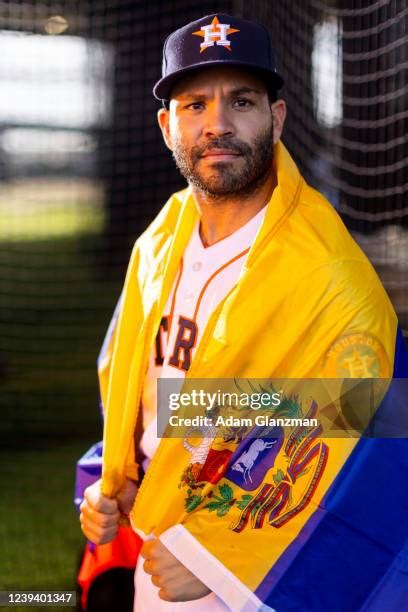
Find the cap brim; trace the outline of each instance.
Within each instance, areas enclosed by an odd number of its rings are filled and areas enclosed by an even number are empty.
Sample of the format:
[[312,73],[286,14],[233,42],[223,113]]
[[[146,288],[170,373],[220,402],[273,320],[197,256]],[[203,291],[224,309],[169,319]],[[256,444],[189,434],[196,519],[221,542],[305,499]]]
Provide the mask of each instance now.
[[153,89],[154,96],[159,100],[169,100],[171,96],[171,91],[174,87],[185,75],[211,67],[231,65],[247,69],[257,74],[261,79],[265,81],[276,90],[282,89],[284,81],[280,74],[277,72],[262,68],[256,65],[240,61],[228,60],[213,60],[194,64],[173,73],[168,76],[161,79],[156,83]]

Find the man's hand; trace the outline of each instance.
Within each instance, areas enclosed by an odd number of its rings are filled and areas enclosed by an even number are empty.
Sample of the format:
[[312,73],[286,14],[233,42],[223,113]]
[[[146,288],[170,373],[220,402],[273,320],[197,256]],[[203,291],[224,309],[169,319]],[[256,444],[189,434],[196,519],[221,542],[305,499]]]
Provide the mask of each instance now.
[[127,515],[130,511],[134,502],[138,488],[135,482],[127,479],[124,486],[118,495],[116,499],[111,499],[101,494],[101,479],[85,489],[84,500],[80,507],[81,512],[80,517],[81,528],[85,536],[90,540],[96,544],[104,544],[109,542],[117,535],[119,521],[123,515]]
[[146,541],[142,547],[141,554],[145,561],[143,567],[144,571],[152,576],[151,580],[154,585],[159,588],[159,597],[166,601],[177,602],[181,602],[193,600],[201,598],[212,592],[193,574],[157,539]]

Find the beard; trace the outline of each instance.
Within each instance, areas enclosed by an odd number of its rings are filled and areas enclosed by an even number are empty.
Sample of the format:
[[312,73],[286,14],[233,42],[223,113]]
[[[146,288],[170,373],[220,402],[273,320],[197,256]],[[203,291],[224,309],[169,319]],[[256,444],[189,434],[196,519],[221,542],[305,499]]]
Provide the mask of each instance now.
[[[208,196],[214,198],[226,197],[233,195],[247,196],[256,191],[265,181],[272,169],[273,155],[273,122],[270,126],[257,136],[250,144],[231,137],[212,138],[204,144],[199,144],[189,149],[179,139],[174,143],[173,156],[181,173],[190,184]],[[227,149],[239,155],[237,162],[214,161],[205,172],[200,171],[199,165],[204,154],[215,149]]]

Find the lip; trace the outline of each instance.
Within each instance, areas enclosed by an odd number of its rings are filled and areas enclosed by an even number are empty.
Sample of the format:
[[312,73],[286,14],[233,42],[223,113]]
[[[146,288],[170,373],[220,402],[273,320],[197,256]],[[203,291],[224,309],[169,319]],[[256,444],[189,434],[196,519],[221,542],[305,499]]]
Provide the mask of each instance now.
[[206,159],[214,159],[221,160],[223,159],[228,160],[240,156],[240,154],[230,150],[226,149],[214,149],[216,150],[211,150],[201,156]]

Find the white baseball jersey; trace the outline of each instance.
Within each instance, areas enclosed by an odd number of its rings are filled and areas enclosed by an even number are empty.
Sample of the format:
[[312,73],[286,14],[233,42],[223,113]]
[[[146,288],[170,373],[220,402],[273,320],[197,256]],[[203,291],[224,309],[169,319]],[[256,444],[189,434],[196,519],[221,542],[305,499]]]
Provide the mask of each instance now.
[[150,460],[157,448],[159,441],[155,435],[156,431],[157,378],[178,378],[183,379],[189,367],[210,315],[236,284],[247,255],[265,215],[265,206],[246,224],[231,235],[209,247],[204,247],[199,234],[199,223],[195,228],[183,256],[179,271],[162,316],[160,327],[151,356],[142,396],[144,433],[141,443],[141,449]]
[[[199,223],[195,228],[183,256],[179,271],[165,308],[154,348],[151,355],[142,398],[144,432],[140,446],[147,458],[144,464],[145,469],[156,451],[160,441],[157,435],[157,378],[183,378],[190,365],[208,319],[212,312],[231,290],[237,282],[246,257],[260,227],[266,211],[265,206],[246,224],[231,235],[209,247],[204,247],[199,234]],[[199,600],[175,603],[165,602],[158,597],[158,590],[151,582],[150,576],[143,571],[143,559],[139,557],[135,575],[135,612],[174,612],[185,610],[189,612],[219,612],[228,610],[227,606],[213,593]]]

